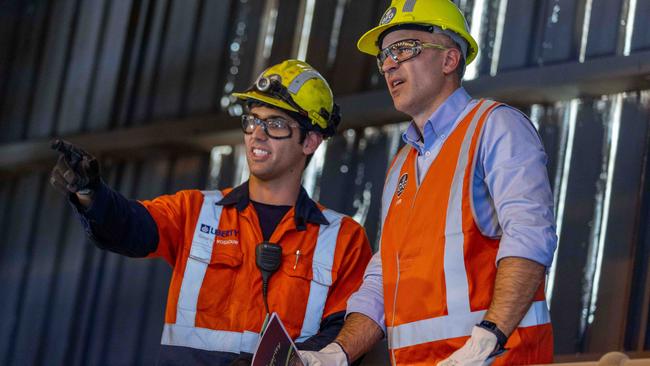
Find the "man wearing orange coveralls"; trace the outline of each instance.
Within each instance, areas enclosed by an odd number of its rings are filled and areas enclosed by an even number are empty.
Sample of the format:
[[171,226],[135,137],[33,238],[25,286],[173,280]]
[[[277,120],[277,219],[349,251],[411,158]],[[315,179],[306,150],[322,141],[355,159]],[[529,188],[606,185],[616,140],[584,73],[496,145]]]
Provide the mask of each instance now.
[[460,10],[449,0],[393,0],[378,25],[359,38],[358,49],[376,57],[396,108],[414,118],[403,137],[406,145],[397,155],[388,172],[383,195],[381,248],[368,265],[361,289],[348,301],[346,322],[335,342],[318,352],[301,352],[310,365],[344,365],[355,359],[386,333],[392,363],[398,365],[520,365],[552,362],[553,352],[552,330],[544,292],[545,269],[551,265],[556,243],[551,192],[545,165],[547,158],[536,130],[522,113],[508,106],[488,100],[473,100],[460,85],[464,67],[476,57],[478,47]]
[[[370,247],[363,228],[349,217],[328,209],[311,200],[301,185],[301,176],[310,158],[324,139],[334,134],[341,118],[327,81],[304,61],[288,60],[265,70],[249,90],[234,95],[246,103],[246,113],[241,117],[250,179],[238,187],[221,191],[186,190],[140,202],[126,199],[103,183],[99,177],[98,163],[90,154],[60,140],[53,147],[62,152],[51,176],[52,184],[68,194],[88,234],[99,247],[133,257],[162,257],[173,267],[158,364],[199,364],[222,365],[248,363],[257,343],[267,312],[277,312],[300,349],[317,350],[332,341],[341,328],[348,298],[361,285],[363,272],[371,256]],[[262,241],[279,268],[268,281],[267,302],[263,294],[263,280],[256,264],[256,249]]]

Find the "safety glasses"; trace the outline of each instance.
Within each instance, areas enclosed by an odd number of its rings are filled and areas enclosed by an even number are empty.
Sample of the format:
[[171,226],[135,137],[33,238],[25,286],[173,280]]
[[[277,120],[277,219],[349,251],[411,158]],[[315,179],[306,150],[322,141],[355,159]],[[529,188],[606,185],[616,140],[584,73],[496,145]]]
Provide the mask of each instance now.
[[265,119],[261,119],[249,114],[244,114],[241,119],[242,123],[242,131],[246,134],[252,134],[254,131],[256,126],[261,126],[268,137],[275,139],[286,139],[291,137],[293,128],[300,128],[300,126],[279,117],[273,117]]
[[385,60],[389,57],[398,64],[402,63],[419,55],[424,48],[430,48],[442,50],[447,50],[449,48],[440,44],[422,42],[416,39],[407,39],[396,42],[381,50],[377,56],[377,64],[380,74],[384,74],[382,67]]

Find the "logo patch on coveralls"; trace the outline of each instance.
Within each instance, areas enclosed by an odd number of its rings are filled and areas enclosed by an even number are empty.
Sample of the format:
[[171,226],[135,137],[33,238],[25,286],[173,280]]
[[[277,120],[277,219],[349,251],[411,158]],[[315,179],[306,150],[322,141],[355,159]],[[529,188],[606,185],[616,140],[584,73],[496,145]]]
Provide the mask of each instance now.
[[404,173],[399,179],[396,192],[398,197],[402,194],[406,187],[406,186],[408,179],[408,173]]
[[223,230],[216,229],[210,226],[205,224],[201,224],[200,231],[207,234],[212,234],[218,237],[220,237],[237,236],[239,232],[237,229],[233,229]]
[[381,25],[389,23],[394,17],[396,13],[396,8],[394,7],[392,7],[386,10],[381,19],[379,24]]
[[[215,242],[216,244],[227,245],[238,245],[239,243],[237,237],[239,233],[239,230],[235,229],[220,230],[208,225],[201,223],[200,231],[205,234],[211,234],[216,237]],[[206,240],[210,240],[208,236],[200,235],[200,237]]]
[[210,227],[211,226],[205,224],[201,224],[200,231],[204,233],[209,233],[214,230]]

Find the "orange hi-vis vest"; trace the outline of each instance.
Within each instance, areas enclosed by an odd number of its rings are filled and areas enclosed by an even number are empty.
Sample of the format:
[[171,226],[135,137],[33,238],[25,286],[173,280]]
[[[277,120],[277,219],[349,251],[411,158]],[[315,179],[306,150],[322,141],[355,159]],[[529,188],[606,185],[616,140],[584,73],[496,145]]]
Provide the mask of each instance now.
[[[263,240],[258,217],[252,203],[240,210],[234,205],[221,205],[220,200],[233,190],[229,189],[223,192],[188,190],[142,202],[157,223],[160,239],[157,251],[151,255],[164,257],[173,267],[162,338],[162,345],[187,347],[200,350],[236,353],[254,353],[266,312],[262,297],[262,281],[255,259],[255,246]],[[345,310],[347,299],[361,284],[363,272],[371,254],[370,247],[362,227],[350,218],[314,203],[329,224],[305,223],[305,228],[299,230],[295,225],[296,208],[292,207],[278,224],[269,241],[277,243],[282,247],[282,264],[269,280],[268,299],[270,311],[278,313],[291,337],[299,343],[319,333],[322,319]]]
[[[489,114],[499,103],[482,99],[464,118],[450,135],[419,185],[416,176],[417,151],[407,145],[398,153],[388,173],[383,197],[381,252],[384,293],[385,315],[392,364],[434,365],[464,345],[471,333],[472,327],[482,320],[491,302],[497,268],[495,263],[500,240],[484,236],[478,227],[473,212],[471,189],[481,132]],[[532,306],[506,344],[507,352],[496,358],[494,365],[514,365],[552,362],[553,351],[551,323],[542,284],[536,292]]]

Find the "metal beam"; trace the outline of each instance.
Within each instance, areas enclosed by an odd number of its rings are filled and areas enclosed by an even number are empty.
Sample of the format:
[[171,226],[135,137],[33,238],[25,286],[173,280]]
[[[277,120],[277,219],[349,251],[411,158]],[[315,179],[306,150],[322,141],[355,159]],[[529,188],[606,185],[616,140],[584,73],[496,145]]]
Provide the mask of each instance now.
[[493,77],[486,76],[464,83],[467,89],[473,96],[488,96],[515,105],[523,105],[551,103],[562,100],[569,100],[575,98],[592,97],[629,91],[650,89],[650,51],[645,51],[626,56],[616,56],[591,59],[583,63],[575,62],[544,66],[500,73]]
[[[650,89],[650,50],[626,56],[614,56],[588,60],[584,63],[574,62],[503,72],[494,76],[484,76],[464,83],[465,88],[475,97],[489,97],[517,106],[523,106],[538,103],[549,103],[576,98],[593,97],[627,91]],[[220,112],[186,118],[161,121],[144,126],[120,129],[104,132],[90,132],[64,137],[98,155],[123,156],[134,156],[169,150],[209,151],[212,146],[224,144],[235,144],[242,141],[237,119]],[[338,98],[343,110],[343,128],[360,128],[408,120],[408,117],[394,110],[390,96],[384,89],[350,95]],[[0,173],[8,173],[32,168],[36,165],[47,164],[53,161],[55,154],[49,150],[49,139],[35,139],[0,145]]]

